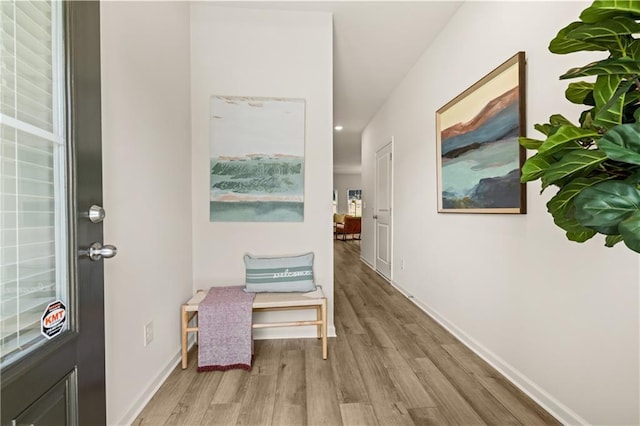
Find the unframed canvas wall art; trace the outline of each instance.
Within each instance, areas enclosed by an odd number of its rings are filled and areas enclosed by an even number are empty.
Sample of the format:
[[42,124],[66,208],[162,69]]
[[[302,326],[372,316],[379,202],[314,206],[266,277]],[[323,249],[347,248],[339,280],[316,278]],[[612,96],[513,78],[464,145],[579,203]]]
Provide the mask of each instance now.
[[526,213],[526,187],[520,183],[521,168],[526,156],[525,150],[518,144],[518,136],[524,136],[525,122],[525,58],[524,52],[519,52],[453,100],[437,111],[438,212],[485,213]]
[[291,99],[211,96],[210,143],[211,150],[210,173],[210,222],[302,222],[304,213],[304,153],[305,131],[305,101],[301,99]]

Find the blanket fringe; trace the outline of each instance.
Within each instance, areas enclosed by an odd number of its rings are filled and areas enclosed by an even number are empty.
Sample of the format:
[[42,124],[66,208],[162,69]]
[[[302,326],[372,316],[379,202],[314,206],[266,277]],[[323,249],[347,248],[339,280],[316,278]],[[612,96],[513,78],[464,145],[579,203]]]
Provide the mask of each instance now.
[[197,366],[197,372],[218,371],[225,371],[233,369],[242,369],[247,371],[251,371],[252,366],[247,364],[233,364],[229,365],[219,365]]

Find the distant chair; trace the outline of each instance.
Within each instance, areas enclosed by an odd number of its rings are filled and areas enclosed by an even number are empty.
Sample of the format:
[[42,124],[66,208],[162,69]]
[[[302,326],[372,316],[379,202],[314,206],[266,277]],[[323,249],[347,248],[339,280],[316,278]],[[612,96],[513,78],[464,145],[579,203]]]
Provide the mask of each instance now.
[[340,214],[334,213],[333,216],[333,228],[334,235],[337,235],[337,229],[340,228],[344,227],[345,218],[346,214]]
[[335,223],[335,237],[337,240],[339,235],[343,236],[341,237],[342,241],[347,241],[347,235],[351,235],[353,240],[354,239],[360,240],[361,236],[361,217],[356,217],[348,215],[344,217],[344,223]]

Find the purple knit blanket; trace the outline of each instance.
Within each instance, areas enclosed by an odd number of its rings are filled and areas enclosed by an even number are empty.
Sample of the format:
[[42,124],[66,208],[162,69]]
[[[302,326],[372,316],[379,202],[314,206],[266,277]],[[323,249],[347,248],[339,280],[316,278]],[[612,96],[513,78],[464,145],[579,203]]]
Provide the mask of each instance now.
[[211,287],[208,293],[198,307],[198,371],[228,370],[236,368],[250,370],[252,357],[252,307],[255,293],[245,293],[242,286],[232,286],[230,287]]

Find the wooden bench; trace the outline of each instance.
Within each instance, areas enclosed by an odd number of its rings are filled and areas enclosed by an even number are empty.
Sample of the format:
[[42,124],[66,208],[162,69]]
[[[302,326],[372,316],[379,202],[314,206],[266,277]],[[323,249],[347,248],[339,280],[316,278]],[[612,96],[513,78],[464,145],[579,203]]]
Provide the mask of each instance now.
[[[327,360],[327,300],[319,286],[316,291],[305,293],[256,293],[253,305],[253,312],[270,311],[316,309],[316,320],[262,323],[253,323],[252,327],[256,329],[272,327],[305,326],[316,325],[318,338],[322,339],[322,358]],[[207,294],[207,290],[199,290],[196,294],[181,307],[181,338],[182,360],[182,369],[186,369],[187,365],[188,333],[198,331],[197,318],[199,304]],[[188,324],[195,318],[196,324],[191,326]]]

